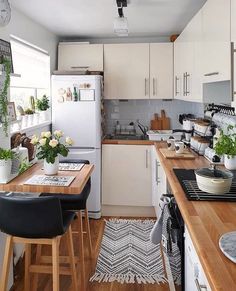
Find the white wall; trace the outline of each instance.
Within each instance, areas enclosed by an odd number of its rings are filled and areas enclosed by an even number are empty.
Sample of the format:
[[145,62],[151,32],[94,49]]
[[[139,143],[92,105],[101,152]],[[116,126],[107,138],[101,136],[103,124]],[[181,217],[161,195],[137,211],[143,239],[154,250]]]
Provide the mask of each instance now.
[[[5,27],[0,27],[0,39],[3,39],[9,41],[11,34],[20,38],[41,48],[47,51],[51,58],[51,71],[55,70],[57,65],[57,49],[58,39],[56,35],[32,20],[14,8],[12,6],[12,14],[10,23]],[[0,127],[0,147],[4,147],[9,143],[9,138],[5,138],[2,134]]]

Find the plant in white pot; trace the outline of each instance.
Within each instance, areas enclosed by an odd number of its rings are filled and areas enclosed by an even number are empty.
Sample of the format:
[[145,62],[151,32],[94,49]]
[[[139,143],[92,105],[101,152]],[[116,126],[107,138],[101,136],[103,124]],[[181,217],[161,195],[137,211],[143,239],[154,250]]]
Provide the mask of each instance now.
[[41,99],[37,99],[36,102],[36,107],[40,114],[40,120],[42,121],[46,121],[47,119],[47,111],[50,107],[49,103],[49,99],[46,95],[42,95],[44,96]]
[[57,130],[52,134],[50,131],[41,133],[41,137],[39,139],[37,136],[33,136],[31,142],[33,145],[37,146],[38,150],[37,154],[36,155],[38,159],[43,159],[44,161],[44,173],[47,175],[55,175],[58,173],[59,165],[59,155],[61,155],[65,158],[67,156],[69,151],[68,146],[70,146],[74,143],[70,137],[66,137],[64,144],[61,139],[63,138],[63,133],[61,130]]
[[17,154],[10,149],[6,149],[0,148],[0,183],[6,183],[9,181],[11,174],[12,161],[13,159],[16,155]]
[[225,134],[223,130],[220,131],[220,134],[217,142],[214,148],[215,151],[217,155],[224,156],[224,164],[227,169],[232,170],[236,170],[236,126],[229,125]]

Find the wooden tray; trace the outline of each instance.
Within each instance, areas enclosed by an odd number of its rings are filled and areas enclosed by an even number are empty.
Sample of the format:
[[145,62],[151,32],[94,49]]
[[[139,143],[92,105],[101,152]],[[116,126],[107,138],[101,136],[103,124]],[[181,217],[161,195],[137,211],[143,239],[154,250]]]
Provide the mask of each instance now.
[[160,148],[160,151],[165,158],[168,159],[186,159],[190,160],[195,159],[195,155],[193,153],[186,149],[183,154],[176,154],[176,152],[175,151],[171,151],[166,148]]

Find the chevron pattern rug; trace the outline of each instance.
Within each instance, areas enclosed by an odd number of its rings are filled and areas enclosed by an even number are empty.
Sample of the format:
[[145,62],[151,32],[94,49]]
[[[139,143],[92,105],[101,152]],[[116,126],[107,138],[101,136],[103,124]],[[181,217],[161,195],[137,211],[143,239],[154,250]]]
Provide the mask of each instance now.
[[148,284],[162,283],[166,282],[162,257],[159,245],[152,244],[149,237],[152,228],[154,224],[154,220],[136,220],[112,219],[106,222],[101,248],[97,263],[95,274],[90,279],[90,281],[105,282],[111,282],[116,281],[122,283],[131,283]]

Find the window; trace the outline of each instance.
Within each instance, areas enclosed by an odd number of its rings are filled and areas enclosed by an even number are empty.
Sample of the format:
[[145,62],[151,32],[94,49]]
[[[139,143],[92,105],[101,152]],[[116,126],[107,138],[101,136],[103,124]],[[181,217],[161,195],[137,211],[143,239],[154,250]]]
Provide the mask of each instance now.
[[22,41],[15,38],[11,38],[11,43],[13,60],[14,72],[21,75],[21,77],[13,76],[11,77],[10,96],[11,101],[15,102],[15,106],[20,105],[25,109],[30,108],[30,96],[37,98],[41,98],[45,93],[48,97],[50,93],[50,58],[48,53],[34,46]]

